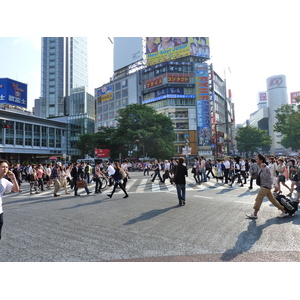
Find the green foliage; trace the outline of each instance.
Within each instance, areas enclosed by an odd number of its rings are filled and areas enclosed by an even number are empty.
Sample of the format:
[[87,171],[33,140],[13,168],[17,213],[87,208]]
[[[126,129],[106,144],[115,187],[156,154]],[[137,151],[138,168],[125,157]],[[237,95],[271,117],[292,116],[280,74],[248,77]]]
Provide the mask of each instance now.
[[245,126],[247,127],[239,128],[238,130],[236,138],[237,143],[237,147],[240,152],[245,152],[250,154],[250,157],[254,152],[258,152],[261,150],[265,151],[269,149],[271,145],[272,141],[270,137],[267,132],[258,128],[249,126]]
[[[289,105],[282,105],[278,110],[276,114],[276,118],[277,120],[274,126],[274,131],[279,132],[283,135],[281,142],[282,146],[286,148],[291,147],[293,151],[297,151],[300,147],[300,106]],[[300,98],[295,99],[299,102]]]
[[174,131],[171,119],[162,114],[156,112],[156,110],[149,106],[137,104],[131,104],[120,110],[119,115],[116,119],[119,125],[115,128],[110,128],[102,127],[97,133],[81,135],[77,145],[82,154],[88,154],[93,156],[94,148],[110,149],[112,158],[118,158],[120,152],[123,158],[128,156],[128,151],[132,151],[136,146],[138,150],[137,156],[141,157],[146,154],[150,157],[161,158],[168,158],[174,155],[175,151],[173,143],[176,137]]
[[175,135],[171,119],[162,114],[156,112],[156,110],[149,106],[137,104],[132,104],[119,111],[117,132],[117,136],[127,142],[123,145],[129,150],[133,148],[133,145],[137,145],[140,153],[140,155],[146,154],[151,157],[164,158],[173,156],[175,151],[173,143],[175,139]]

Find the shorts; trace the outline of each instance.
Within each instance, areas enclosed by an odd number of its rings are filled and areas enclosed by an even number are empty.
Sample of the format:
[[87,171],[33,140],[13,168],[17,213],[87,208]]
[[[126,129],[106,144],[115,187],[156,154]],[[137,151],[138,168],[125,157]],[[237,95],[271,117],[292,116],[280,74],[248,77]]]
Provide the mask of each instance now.
[[279,182],[285,182],[285,176],[284,175],[280,175],[278,176]]

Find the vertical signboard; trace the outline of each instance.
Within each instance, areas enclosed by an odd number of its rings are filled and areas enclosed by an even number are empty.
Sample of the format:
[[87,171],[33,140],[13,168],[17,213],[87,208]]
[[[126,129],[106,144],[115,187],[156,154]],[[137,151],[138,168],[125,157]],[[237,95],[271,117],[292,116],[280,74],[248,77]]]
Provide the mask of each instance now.
[[196,94],[196,114],[197,126],[198,142],[198,146],[199,152],[205,148],[211,145],[211,131],[210,108],[210,103],[209,84],[209,80],[208,65],[205,63],[195,63],[194,68],[195,72]]

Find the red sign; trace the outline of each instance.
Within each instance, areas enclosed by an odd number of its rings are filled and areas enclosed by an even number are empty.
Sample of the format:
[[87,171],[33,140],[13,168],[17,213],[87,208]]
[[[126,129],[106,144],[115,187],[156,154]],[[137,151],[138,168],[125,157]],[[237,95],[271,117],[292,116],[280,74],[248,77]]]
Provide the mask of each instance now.
[[94,150],[95,156],[99,157],[97,158],[110,157],[110,150],[108,149],[101,149],[95,148]]
[[298,103],[295,99],[299,97],[300,97],[300,92],[294,92],[290,93],[290,95],[291,103],[294,104]]
[[162,76],[158,77],[156,77],[156,78],[145,82],[146,88],[148,89],[162,84],[163,82]]
[[267,93],[263,92],[262,91],[259,95],[259,96],[260,101],[258,102],[267,102]]

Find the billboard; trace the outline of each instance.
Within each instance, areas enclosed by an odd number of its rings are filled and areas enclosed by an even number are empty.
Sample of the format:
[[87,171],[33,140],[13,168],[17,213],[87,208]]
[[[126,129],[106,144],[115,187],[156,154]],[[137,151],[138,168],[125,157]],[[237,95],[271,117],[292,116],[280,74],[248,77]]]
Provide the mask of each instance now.
[[111,85],[107,86],[104,86],[97,91],[97,97],[101,97],[101,101],[103,102],[109,100],[113,98],[113,86]]
[[297,104],[298,102],[297,103],[296,98],[300,97],[300,92],[294,92],[290,93],[290,96],[291,104]]
[[148,66],[160,63],[166,61],[173,60],[178,58],[192,55],[208,59],[210,58],[210,54],[209,37],[146,37],[146,52],[147,64]]
[[259,103],[266,103],[267,101],[267,93],[265,92],[259,92]]
[[210,146],[212,138],[211,133],[211,113],[210,104],[209,81],[209,76],[208,65],[205,63],[195,63],[194,68],[195,72],[196,94],[196,116],[197,126],[198,142],[199,150],[202,150],[204,146]]
[[0,104],[6,104],[13,105],[25,108],[27,108],[27,84],[23,83],[7,78],[0,78]]
[[114,40],[114,71],[121,69],[127,66],[131,65],[131,64],[143,59],[143,46],[142,37],[115,37]]

